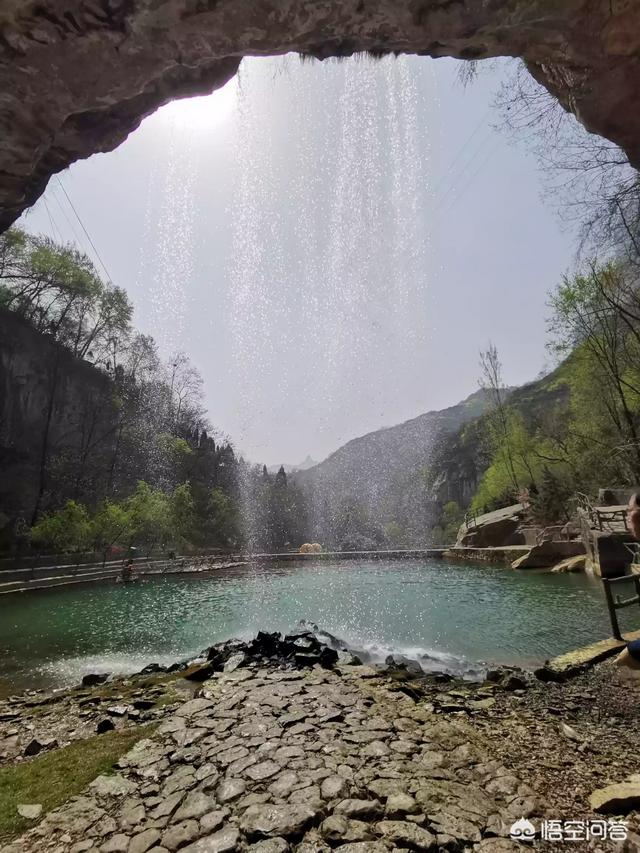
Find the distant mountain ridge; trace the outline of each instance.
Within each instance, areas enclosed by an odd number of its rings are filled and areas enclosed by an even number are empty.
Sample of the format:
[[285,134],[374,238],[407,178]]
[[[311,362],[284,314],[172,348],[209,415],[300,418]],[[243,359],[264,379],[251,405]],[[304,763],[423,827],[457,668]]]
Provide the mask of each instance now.
[[428,525],[429,504],[423,472],[428,468],[443,440],[455,434],[463,425],[480,417],[490,408],[490,394],[484,390],[478,390],[459,403],[446,409],[427,412],[395,426],[379,429],[347,442],[323,461],[306,470],[294,474],[295,481],[306,494],[312,517],[318,520],[319,536],[336,539],[335,530],[349,525],[340,516],[357,513],[360,527],[367,526],[362,517],[370,518],[371,538],[381,540],[382,534],[378,528],[401,519],[404,526],[412,523],[418,531]]
[[489,393],[480,388],[458,404],[442,410],[433,410],[394,426],[382,428],[353,439],[328,456],[325,460],[306,469],[304,478],[325,478],[335,474],[348,475],[354,483],[358,483],[364,473],[369,478],[372,468],[391,473],[398,465],[419,464],[423,462],[437,439],[444,434],[456,431],[461,425],[482,415],[488,410],[490,403]]
[[303,471],[318,465],[318,462],[312,458],[308,453],[307,456],[303,462],[296,465],[286,464],[288,463],[274,464],[267,467],[268,472],[273,474],[277,473],[281,466],[283,467],[286,473],[294,473],[299,471]]

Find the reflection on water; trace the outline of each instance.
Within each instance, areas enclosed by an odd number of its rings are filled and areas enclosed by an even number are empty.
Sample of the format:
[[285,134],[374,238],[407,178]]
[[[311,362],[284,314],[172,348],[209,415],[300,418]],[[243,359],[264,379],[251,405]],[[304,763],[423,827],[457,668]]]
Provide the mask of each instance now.
[[457,566],[440,562],[352,561],[340,564],[284,564],[222,572],[207,578],[160,578],[127,587],[113,584],[4,597],[0,600],[0,676],[22,686],[46,683],[76,683],[82,673],[94,670],[132,672],[153,661],[166,663],[192,656],[210,644],[234,636],[247,639],[260,629],[288,631],[303,618],[342,638],[355,647],[367,648],[383,659],[392,650],[412,656],[423,654],[471,663],[486,661],[534,665],[551,656],[610,634],[600,582],[584,576],[519,573],[504,568]]

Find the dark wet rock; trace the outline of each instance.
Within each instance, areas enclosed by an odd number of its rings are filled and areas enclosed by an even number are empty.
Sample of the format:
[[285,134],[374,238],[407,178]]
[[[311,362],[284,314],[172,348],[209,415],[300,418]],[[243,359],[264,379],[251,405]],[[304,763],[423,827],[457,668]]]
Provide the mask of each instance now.
[[386,658],[385,663],[388,671],[399,670],[418,676],[424,675],[423,669],[417,661],[402,655],[396,654],[394,655],[390,655]]
[[102,734],[115,729],[115,725],[113,721],[108,718],[104,718],[97,723],[96,730],[98,734]]
[[249,644],[250,654],[254,656],[270,658],[278,655],[280,650],[281,636],[279,632],[270,633],[259,631],[253,641]]
[[320,654],[308,653],[295,653],[293,656],[296,666],[300,668],[312,667],[320,664]]
[[338,652],[332,648],[325,646],[320,653],[320,665],[326,669],[331,669],[338,661]]
[[86,686],[89,687],[99,685],[105,683],[108,679],[111,673],[91,673],[86,675],[82,679],[82,686]]
[[163,673],[167,671],[166,667],[161,665],[158,663],[151,663],[144,667],[138,674],[144,676],[155,674]]
[[133,708],[137,710],[148,710],[154,707],[156,703],[154,699],[135,699],[132,703]]
[[184,672],[183,677],[190,681],[201,683],[208,680],[214,676],[216,672],[219,672],[221,668],[216,661],[202,664],[195,664],[187,668]]
[[506,673],[500,681],[500,686],[503,690],[511,692],[518,690],[525,690],[528,686],[527,682],[523,677],[513,673]]
[[54,738],[33,738],[24,749],[23,754],[28,757],[36,755],[45,750],[52,749],[58,746],[58,741]]

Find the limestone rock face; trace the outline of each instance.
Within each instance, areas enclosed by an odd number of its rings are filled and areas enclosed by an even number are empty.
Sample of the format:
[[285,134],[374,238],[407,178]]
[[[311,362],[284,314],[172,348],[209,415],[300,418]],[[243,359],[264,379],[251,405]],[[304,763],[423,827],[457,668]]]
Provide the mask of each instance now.
[[347,55],[360,50],[391,51],[472,59],[503,55],[523,57],[533,75],[588,127],[621,145],[636,165],[640,164],[640,112],[637,107],[640,84],[640,0],[507,0],[443,2],[439,0],[262,0],[104,0],[4,0],[0,8],[0,229],[5,229],[42,193],[50,176],[94,152],[112,150],[150,113],[173,98],[207,93],[223,85],[235,74],[242,56],[302,52],[321,58]]

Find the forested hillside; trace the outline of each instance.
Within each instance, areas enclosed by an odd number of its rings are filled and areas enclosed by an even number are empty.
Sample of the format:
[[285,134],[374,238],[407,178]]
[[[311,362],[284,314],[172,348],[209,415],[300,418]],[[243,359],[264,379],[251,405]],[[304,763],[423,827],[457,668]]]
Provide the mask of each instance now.
[[424,544],[434,523],[438,521],[439,509],[429,478],[430,467],[441,445],[464,424],[474,420],[487,410],[490,400],[489,392],[479,390],[457,405],[440,411],[429,412],[396,426],[376,431],[350,441],[318,465],[294,475],[296,481],[303,489],[314,525],[314,537],[340,548],[367,548]]
[[[164,362],[153,339],[134,330],[131,304],[124,290],[101,280],[89,258],[74,249],[14,228],[0,237],[0,461],[0,550],[29,548],[74,551],[93,549],[102,552],[135,544],[144,548],[238,548],[249,537],[253,548],[284,547],[303,512],[296,510],[296,490],[287,486],[286,475],[273,477],[237,458],[229,439],[215,438],[203,404],[202,380],[186,354],[177,352]],[[240,490],[256,505],[256,520],[248,531],[241,521]]]

